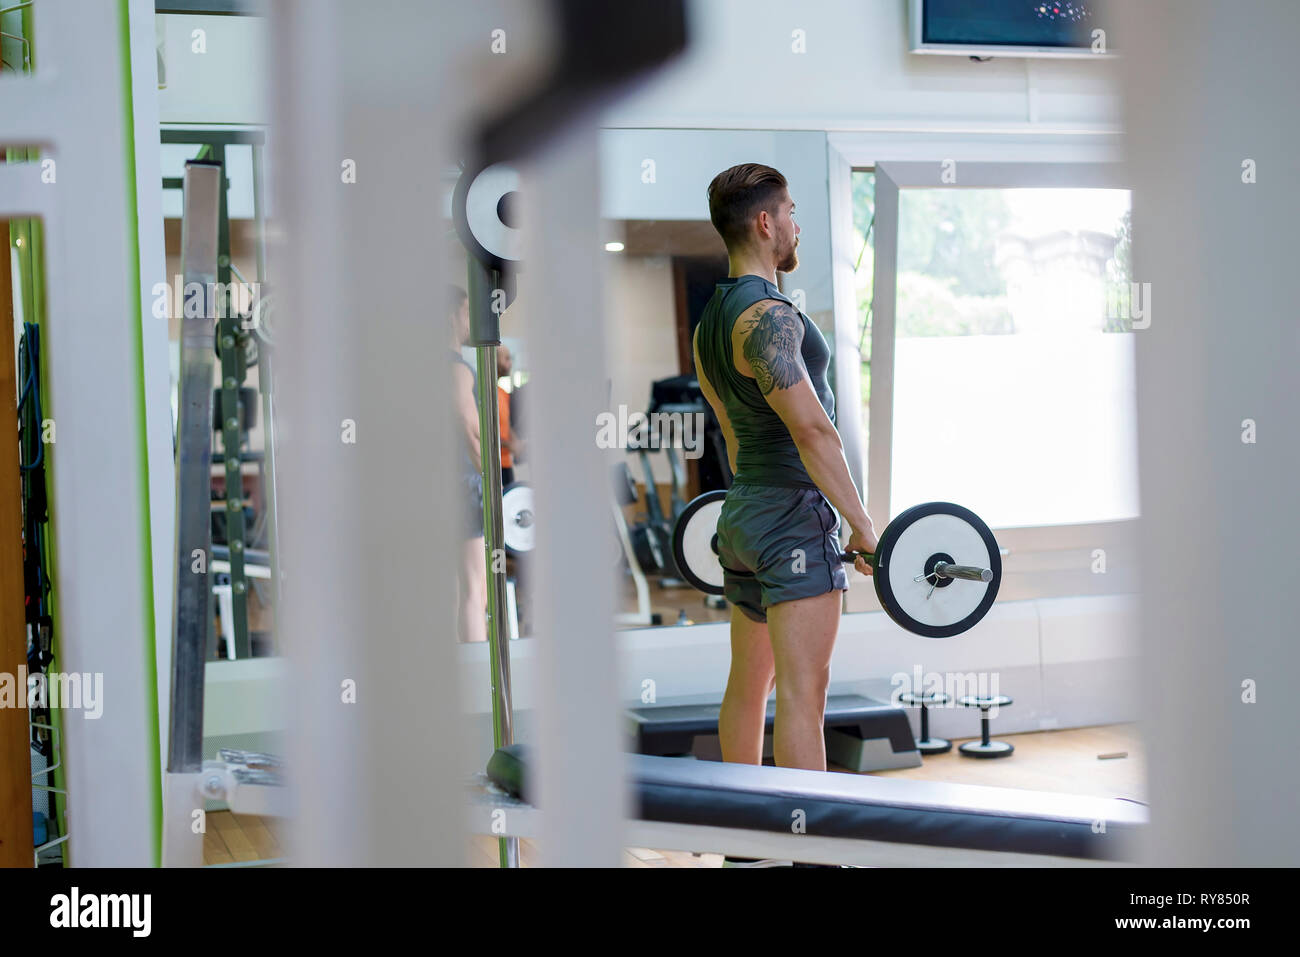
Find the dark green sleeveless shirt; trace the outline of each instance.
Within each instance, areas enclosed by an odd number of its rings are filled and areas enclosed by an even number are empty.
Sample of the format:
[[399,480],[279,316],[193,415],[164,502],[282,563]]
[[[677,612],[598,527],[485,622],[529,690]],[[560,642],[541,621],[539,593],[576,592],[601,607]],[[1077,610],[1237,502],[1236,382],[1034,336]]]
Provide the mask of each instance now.
[[[735,322],[757,302],[769,298],[794,305],[774,284],[760,276],[746,275],[721,281],[703,312],[697,331],[700,369],[721,399],[738,443],[736,484],[816,488],[804,467],[788,429],[767,402],[753,378],[738,373],[733,363],[732,333]],[[817,396],[831,421],[835,421],[834,398],[826,376],[831,352],[818,327],[800,311],[804,327],[802,357]]]

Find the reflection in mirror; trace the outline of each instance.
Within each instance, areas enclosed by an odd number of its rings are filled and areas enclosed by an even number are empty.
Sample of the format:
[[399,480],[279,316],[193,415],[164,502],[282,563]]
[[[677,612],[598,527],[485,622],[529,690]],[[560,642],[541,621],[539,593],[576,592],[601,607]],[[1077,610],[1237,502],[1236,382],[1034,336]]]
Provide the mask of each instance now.
[[[607,415],[612,421],[600,444],[608,449],[614,494],[618,625],[623,628],[730,621],[731,611],[723,601],[690,585],[671,543],[674,523],[694,497],[731,487],[732,474],[723,433],[698,381],[693,349],[694,333],[717,289],[732,270],[726,246],[710,218],[709,188],[720,172],[749,164],[777,169],[786,182],[791,203],[782,233],[799,246],[797,257],[783,256],[774,274],[777,289],[818,329],[830,353],[826,382],[832,394],[838,389],[838,355],[844,336],[837,334],[832,283],[830,203],[826,187],[825,135],[803,132],[619,129],[602,133],[602,203],[610,394]],[[858,415],[850,402],[851,413],[842,430],[851,464],[857,454]],[[766,272],[757,260],[737,262],[740,274]],[[856,374],[847,388],[857,390]]]
[[688,583],[676,566],[672,545],[673,527],[691,499],[706,491],[726,488],[731,480],[724,438],[695,378],[692,343],[695,326],[718,281],[727,278],[727,252],[710,221],[704,220],[606,220],[608,315],[620,317],[610,324],[610,396],[608,430],[602,437],[611,447],[612,555],[618,566],[616,606],[619,627],[639,627],[728,620],[729,610],[723,598],[703,595]]
[[[277,363],[274,289],[279,247],[268,250],[268,227],[277,213],[269,196],[268,103],[262,66],[267,20],[249,16],[167,15],[157,19],[162,237],[165,268],[159,282],[144,288],[146,313],[166,324],[176,493],[172,639],[159,654],[159,692],[165,776],[164,864],[191,866],[281,859],[280,829],[288,812],[282,755],[287,721],[277,603],[280,582],[277,537],[275,376]],[[192,798],[183,782],[200,767],[226,782],[239,778],[251,787],[215,790],[206,800],[207,834],[187,833]],[[238,51],[239,59],[192,55],[191,39],[201,36],[218,49]]]

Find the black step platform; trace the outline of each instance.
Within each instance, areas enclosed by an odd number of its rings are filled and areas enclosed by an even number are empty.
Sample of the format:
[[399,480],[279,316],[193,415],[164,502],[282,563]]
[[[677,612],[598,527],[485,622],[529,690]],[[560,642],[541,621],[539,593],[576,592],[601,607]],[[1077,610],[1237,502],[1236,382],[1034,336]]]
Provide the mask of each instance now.
[[[828,696],[825,717],[828,757],[833,762],[856,771],[867,771],[916,766],[921,763],[905,709],[863,695],[840,694]],[[637,753],[659,756],[678,756],[692,753],[696,736],[717,735],[720,701],[700,704],[652,706],[630,709],[627,713],[634,740],[633,747]],[[768,701],[765,728],[770,733],[774,726],[775,701]]]
[[[1010,854],[1107,861],[1128,859],[1135,852],[1134,839],[1148,820],[1146,806],[1127,800],[992,787],[628,754],[637,817],[641,820],[692,826],[790,834],[792,814],[802,813],[810,836],[988,852],[992,855]],[[527,748],[518,745],[498,750],[487,764],[487,775],[499,788],[532,804]]]

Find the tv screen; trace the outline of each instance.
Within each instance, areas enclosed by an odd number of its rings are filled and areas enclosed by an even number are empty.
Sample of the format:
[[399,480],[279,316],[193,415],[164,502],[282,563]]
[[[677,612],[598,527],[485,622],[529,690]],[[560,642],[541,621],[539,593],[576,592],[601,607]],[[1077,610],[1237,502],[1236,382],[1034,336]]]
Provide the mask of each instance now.
[[1099,0],[913,0],[913,52],[962,52],[975,55],[981,52],[1022,54],[1036,52],[1048,55],[1086,55],[1093,52],[1093,30],[1105,27],[1099,15]]

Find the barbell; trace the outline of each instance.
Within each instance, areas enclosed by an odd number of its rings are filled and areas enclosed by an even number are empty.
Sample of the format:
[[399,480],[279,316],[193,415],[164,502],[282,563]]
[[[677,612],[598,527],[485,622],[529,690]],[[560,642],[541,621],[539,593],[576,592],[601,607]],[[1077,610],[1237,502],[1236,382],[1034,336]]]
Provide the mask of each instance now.
[[[893,519],[880,534],[874,554],[842,552],[839,558],[850,563],[863,556],[872,565],[874,586],[882,608],[896,624],[912,633],[931,638],[952,637],[968,630],[984,617],[997,596],[1002,573],[1000,549],[990,529],[973,511],[948,502],[929,502],[909,507]],[[717,529],[726,492],[718,489],[696,497],[685,507],[674,527],[672,547],[678,570],[691,585],[709,594],[723,595],[724,571],[718,553]]]

